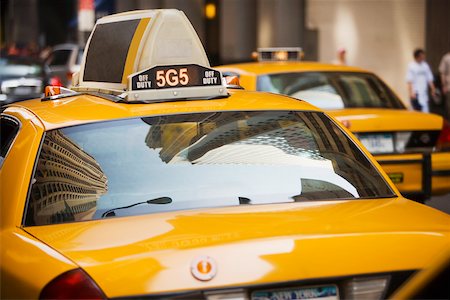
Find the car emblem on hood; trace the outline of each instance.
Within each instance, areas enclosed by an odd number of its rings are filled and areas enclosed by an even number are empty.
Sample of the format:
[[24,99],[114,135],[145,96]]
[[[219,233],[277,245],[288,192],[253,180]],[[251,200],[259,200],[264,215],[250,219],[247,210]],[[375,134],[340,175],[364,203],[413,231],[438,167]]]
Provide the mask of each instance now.
[[216,263],[211,257],[207,256],[200,256],[192,261],[191,266],[191,272],[193,276],[197,279],[202,281],[206,281],[210,280],[216,275],[217,271],[217,267]]

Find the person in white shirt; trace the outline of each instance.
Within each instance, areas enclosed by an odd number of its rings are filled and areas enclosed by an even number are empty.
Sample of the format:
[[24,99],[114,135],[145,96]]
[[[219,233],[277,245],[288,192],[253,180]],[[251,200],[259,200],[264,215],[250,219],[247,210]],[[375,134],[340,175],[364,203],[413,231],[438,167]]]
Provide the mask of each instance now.
[[425,60],[425,54],[424,50],[420,49],[416,49],[413,54],[414,56],[414,61],[409,64],[408,67],[406,78],[408,86],[408,91],[412,107],[415,110],[426,112],[429,112],[429,103],[428,88],[430,89],[430,93],[434,98],[435,92],[435,87],[433,81],[433,76],[430,68],[428,64]]

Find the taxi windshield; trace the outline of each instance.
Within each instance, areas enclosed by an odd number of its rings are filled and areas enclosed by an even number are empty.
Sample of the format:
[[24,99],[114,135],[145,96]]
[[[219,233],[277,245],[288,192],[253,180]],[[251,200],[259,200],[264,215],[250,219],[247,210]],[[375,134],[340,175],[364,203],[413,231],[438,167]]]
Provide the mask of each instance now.
[[401,109],[405,108],[401,101],[395,95],[382,81],[373,74],[353,72],[297,72],[295,73],[286,73],[266,75],[259,76],[257,82],[257,89],[260,91],[266,91],[281,94],[288,95],[295,98],[304,100],[314,105],[323,109],[366,108],[378,108]]
[[111,216],[127,216],[167,211],[215,207],[326,200],[391,197],[396,196],[370,161],[348,137],[325,114],[318,112],[278,111],[231,111],[227,112],[197,113],[128,119],[81,125],[48,131],[45,136],[37,164],[26,213],[25,225],[41,225],[98,219]]

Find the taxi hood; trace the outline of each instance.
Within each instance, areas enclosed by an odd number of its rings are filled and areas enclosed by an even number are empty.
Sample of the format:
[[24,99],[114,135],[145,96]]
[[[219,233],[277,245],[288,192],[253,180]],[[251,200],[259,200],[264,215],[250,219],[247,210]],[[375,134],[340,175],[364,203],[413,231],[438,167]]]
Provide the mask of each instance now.
[[[422,268],[430,258],[449,245],[450,218],[446,214],[402,198],[374,200],[324,201],[283,204],[257,205],[183,211],[43,226],[28,227],[24,229],[43,242],[64,255],[81,267],[93,278],[108,297],[169,293],[199,289],[203,290],[231,286],[242,286],[287,281],[417,269]],[[208,282],[196,279],[191,272],[192,264],[197,258],[207,256],[215,263],[216,272]]]
[[346,121],[350,123],[350,130],[353,132],[362,132],[401,131],[441,130],[443,125],[443,120],[441,116],[433,114],[414,111],[410,111],[405,109],[391,109],[369,108],[356,108],[352,109],[330,110],[326,112],[340,121]]

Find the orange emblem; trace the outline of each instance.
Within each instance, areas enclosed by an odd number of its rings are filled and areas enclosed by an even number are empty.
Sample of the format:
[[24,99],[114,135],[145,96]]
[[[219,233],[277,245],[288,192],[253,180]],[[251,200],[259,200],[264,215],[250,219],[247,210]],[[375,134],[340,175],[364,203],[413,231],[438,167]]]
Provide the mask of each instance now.
[[206,281],[210,280],[215,276],[217,271],[217,267],[215,261],[210,257],[206,256],[202,256],[193,260],[191,266],[191,272],[194,277],[199,280]]

